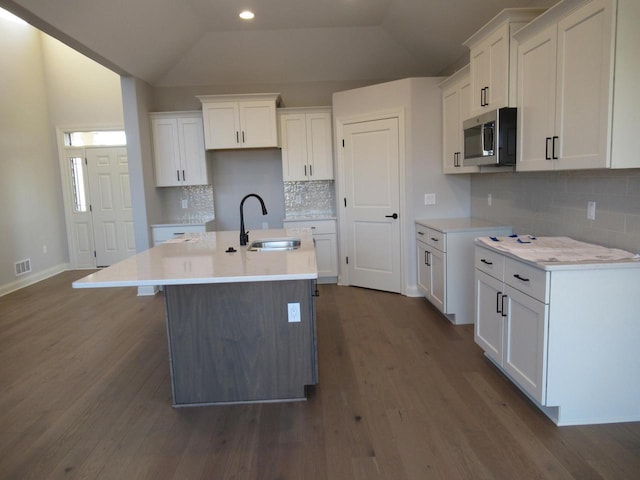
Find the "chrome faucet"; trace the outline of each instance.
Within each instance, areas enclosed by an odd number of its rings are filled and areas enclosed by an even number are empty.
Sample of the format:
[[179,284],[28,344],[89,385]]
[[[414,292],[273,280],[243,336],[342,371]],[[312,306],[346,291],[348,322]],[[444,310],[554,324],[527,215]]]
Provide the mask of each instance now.
[[264,202],[262,198],[258,195],[253,193],[247,195],[241,200],[240,207],[240,245],[244,246],[248,243],[249,237],[248,232],[245,231],[244,220],[243,206],[246,199],[250,197],[254,197],[258,199],[261,205],[262,211],[262,215],[267,215],[267,210]]

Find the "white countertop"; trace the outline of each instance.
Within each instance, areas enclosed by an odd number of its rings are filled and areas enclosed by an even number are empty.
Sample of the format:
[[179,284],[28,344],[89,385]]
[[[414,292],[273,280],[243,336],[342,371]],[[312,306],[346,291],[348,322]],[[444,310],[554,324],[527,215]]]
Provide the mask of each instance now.
[[[255,240],[271,238],[294,237],[302,239],[300,248],[292,251],[274,251],[270,252],[248,251],[248,246],[239,246],[239,231],[228,231],[186,234],[133,256],[72,283],[74,288],[89,288],[135,286],[173,285],[314,279],[318,277],[315,252],[311,229],[291,229],[254,230],[250,232],[249,244]],[[231,253],[224,252],[230,247],[236,248],[237,252]]]
[[416,219],[415,222],[420,225],[445,233],[459,231],[464,231],[485,230],[488,228],[511,228],[506,225],[502,225],[480,219],[465,217],[459,218],[424,219]]
[[640,268],[640,256],[626,251],[583,242],[566,237],[538,237],[527,235],[516,235],[508,237],[479,237],[474,240],[477,245],[494,250],[516,259],[527,262],[544,270],[594,268]]

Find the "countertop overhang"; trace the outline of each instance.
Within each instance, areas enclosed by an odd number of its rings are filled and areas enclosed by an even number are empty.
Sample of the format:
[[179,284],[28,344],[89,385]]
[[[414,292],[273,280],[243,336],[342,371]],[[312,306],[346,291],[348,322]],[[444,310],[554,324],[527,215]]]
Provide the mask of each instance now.
[[[287,251],[248,251],[248,246],[239,246],[239,231],[208,232],[188,234],[144,251],[106,268],[91,274],[73,283],[73,288],[88,288],[204,284],[316,279],[318,275],[313,237],[310,229],[302,228],[255,230],[250,232],[250,241],[273,238],[290,237],[300,238],[301,244],[299,249]],[[230,253],[225,251],[231,246],[237,251]]]

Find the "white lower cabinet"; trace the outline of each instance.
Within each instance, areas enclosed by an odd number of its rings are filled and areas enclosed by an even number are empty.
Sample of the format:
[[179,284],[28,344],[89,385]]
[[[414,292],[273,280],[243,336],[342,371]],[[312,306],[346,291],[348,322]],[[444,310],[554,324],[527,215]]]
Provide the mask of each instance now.
[[311,228],[315,247],[318,274],[318,283],[336,283],[338,274],[337,236],[336,219],[298,220],[288,220],[284,219],[283,224],[284,228],[290,229],[301,228]]
[[454,324],[469,324],[474,322],[473,306],[469,299],[473,297],[473,272],[474,238],[478,236],[509,235],[512,231],[510,227],[494,225],[488,222],[467,218],[453,218],[449,219],[416,220],[417,274],[417,286],[420,292]]
[[640,364],[640,324],[637,320],[637,313],[640,309],[637,287],[640,283],[640,263],[561,266],[544,269],[487,248],[475,246],[475,341],[492,361],[557,425],[572,425],[634,421],[640,420],[640,386],[637,369]]

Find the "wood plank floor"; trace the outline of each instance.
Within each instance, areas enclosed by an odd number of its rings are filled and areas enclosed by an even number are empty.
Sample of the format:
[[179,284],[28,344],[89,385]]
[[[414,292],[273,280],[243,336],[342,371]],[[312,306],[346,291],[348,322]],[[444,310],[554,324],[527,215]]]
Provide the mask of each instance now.
[[0,479],[8,479],[356,479],[640,479],[640,423],[557,428],[483,357],[473,342],[472,326],[453,326],[423,299],[355,288],[321,285],[317,306],[320,384],[310,390],[307,402],[178,409],[172,408],[162,295],[136,298],[136,289],[72,290],[69,284],[86,272],[68,272],[0,298]]

